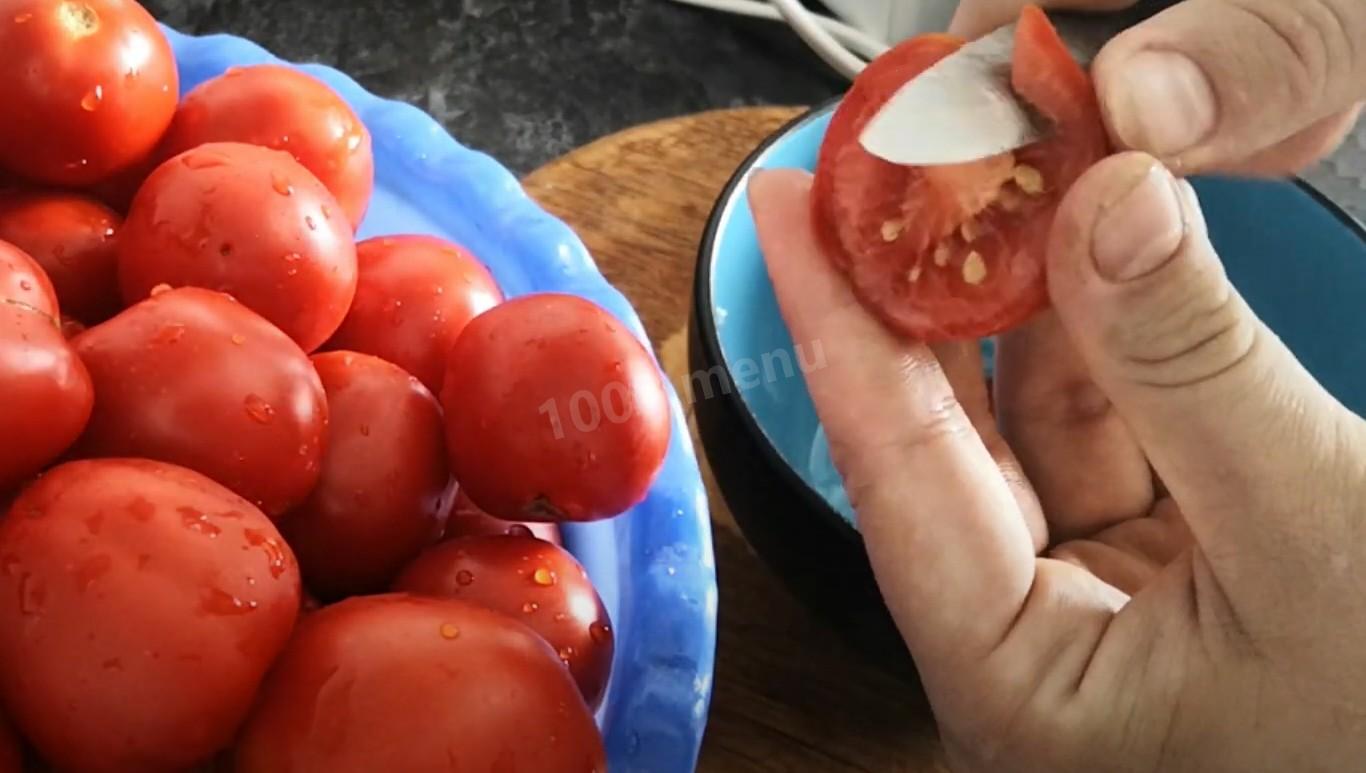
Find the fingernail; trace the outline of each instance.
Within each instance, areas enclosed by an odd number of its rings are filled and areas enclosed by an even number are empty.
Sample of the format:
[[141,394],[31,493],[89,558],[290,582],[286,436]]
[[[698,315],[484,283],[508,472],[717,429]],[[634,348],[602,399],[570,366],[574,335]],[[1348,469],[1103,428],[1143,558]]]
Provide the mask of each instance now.
[[1107,279],[1121,282],[1131,280],[1154,271],[1173,257],[1181,245],[1186,231],[1175,180],[1161,165],[1150,161],[1146,169],[1137,170],[1131,185],[1120,187],[1117,195],[1102,208],[1092,233],[1092,251],[1098,272]]
[[1106,92],[1114,96],[1107,100],[1112,128],[1124,146],[1164,157],[1181,153],[1205,139],[1214,130],[1217,117],[1216,99],[1212,85],[1203,71],[1195,62],[1182,54],[1166,51],[1141,51],[1120,64],[1118,80]]

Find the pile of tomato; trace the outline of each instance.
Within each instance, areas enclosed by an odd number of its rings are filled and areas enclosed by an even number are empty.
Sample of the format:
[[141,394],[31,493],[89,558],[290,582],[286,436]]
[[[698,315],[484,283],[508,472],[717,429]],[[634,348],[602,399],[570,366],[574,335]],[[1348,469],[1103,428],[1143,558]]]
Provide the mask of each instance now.
[[561,546],[557,524],[612,518],[642,500],[664,460],[670,429],[665,389],[652,356],[612,314],[579,296],[545,293],[507,299],[478,256],[440,237],[400,233],[356,241],[376,177],[370,135],[355,113],[325,83],[282,65],[233,69],[181,95],[174,53],[150,15],[132,0],[0,0],[0,391],[0,773],[27,768],[123,773],[200,770],[599,773],[607,766],[594,714],[607,687],[614,651],[612,623],[582,566]]

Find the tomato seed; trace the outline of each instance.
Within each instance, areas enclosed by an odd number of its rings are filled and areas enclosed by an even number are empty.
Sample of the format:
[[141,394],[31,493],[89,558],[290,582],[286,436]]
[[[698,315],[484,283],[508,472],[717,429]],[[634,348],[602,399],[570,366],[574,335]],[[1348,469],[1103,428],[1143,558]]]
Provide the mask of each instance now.
[[987,269],[982,255],[976,251],[968,252],[962,267],[962,275],[965,282],[972,285],[979,285],[987,277]]
[[1020,189],[1030,195],[1038,195],[1044,192],[1045,187],[1043,177],[1039,170],[1027,165],[1018,165],[1013,171],[1013,180]]
[[941,267],[947,266],[950,260],[950,251],[947,245],[940,244],[936,248],[933,257],[934,262],[936,266]]
[[881,236],[884,241],[890,243],[896,241],[900,236],[904,230],[906,225],[904,221],[896,221],[890,220],[883,223],[881,227]]

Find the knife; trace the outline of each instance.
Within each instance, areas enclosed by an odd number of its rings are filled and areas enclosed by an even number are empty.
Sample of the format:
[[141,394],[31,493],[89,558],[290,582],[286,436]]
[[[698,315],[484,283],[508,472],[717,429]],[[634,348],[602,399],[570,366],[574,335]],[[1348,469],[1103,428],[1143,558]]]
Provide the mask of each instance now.
[[[1035,143],[1049,135],[1052,127],[1016,96],[1010,84],[1016,24],[1011,24],[970,42],[908,82],[872,117],[860,134],[860,143],[869,153],[896,164],[918,166],[969,162]],[[1140,0],[1128,9],[1110,13],[1049,13],[1049,17],[1069,51],[1083,68],[1088,68],[1105,43],[1119,33],[1176,4],[1179,0]]]

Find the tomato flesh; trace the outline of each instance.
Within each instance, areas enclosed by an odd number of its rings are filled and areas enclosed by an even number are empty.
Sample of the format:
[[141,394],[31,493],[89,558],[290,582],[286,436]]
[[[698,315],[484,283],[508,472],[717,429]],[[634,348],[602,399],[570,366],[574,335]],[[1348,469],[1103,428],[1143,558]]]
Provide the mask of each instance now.
[[817,234],[831,262],[847,274],[858,298],[896,333],[924,341],[967,339],[992,335],[1019,324],[1047,304],[1044,250],[1053,217],[1062,195],[1083,171],[1108,153],[1108,144],[1090,78],[1072,58],[1042,11],[1032,5],[1023,11],[1017,29],[1011,84],[1020,97],[1054,125],[1051,137],[1018,150],[968,163],[921,167],[892,164],[865,151],[856,138],[866,124],[901,86],[959,48],[963,42],[941,34],[913,38],[890,51],[866,69],[832,119],[818,161],[812,201]]

